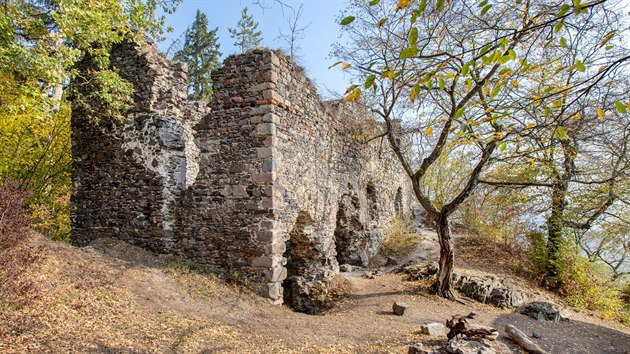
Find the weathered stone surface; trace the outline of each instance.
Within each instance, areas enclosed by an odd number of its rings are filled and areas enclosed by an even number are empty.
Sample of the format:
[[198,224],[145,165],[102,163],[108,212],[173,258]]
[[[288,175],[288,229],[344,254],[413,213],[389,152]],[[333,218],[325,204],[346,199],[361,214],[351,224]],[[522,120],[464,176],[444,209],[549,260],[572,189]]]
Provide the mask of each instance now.
[[411,345],[410,345],[408,349],[408,354],[442,354],[443,352],[438,348],[425,348],[423,343],[416,343]]
[[446,352],[453,354],[495,354],[496,352],[492,347],[480,341],[475,340],[459,339],[451,339],[445,348]]
[[340,272],[351,272],[355,270],[355,267],[349,264],[341,264],[339,267]]
[[433,336],[445,336],[447,332],[446,326],[444,324],[436,322],[432,322],[421,325],[420,330],[421,328],[421,333]]
[[407,274],[406,280],[409,281],[427,280],[434,276],[438,273],[439,269],[438,263],[434,262],[430,262],[428,263],[413,263],[408,265],[404,265],[400,268],[400,272]]
[[406,303],[398,301],[393,304],[392,309],[395,315],[401,316],[404,315],[405,312],[409,306]]
[[551,321],[555,322],[564,321],[568,321],[568,319],[562,315],[558,307],[552,303],[546,302],[539,301],[533,302],[521,306],[518,310],[519,313],[533,318],[540,321]]
[[83,246],[98,237],[115,237],[159,253],[177,254],[202,263],[212,263],[243,274],[261,289],[261,293],[276,302],[281,298],[299,311],[316,312],[326,304],[340,262],[364,266],[378,250],[382,228],[398,213],[408,213],[411,193],[406,175],[387,146],[375,141],[365,144],[358,137],[372,136],[382,131],[383,127],[356,107],[337,101],[323,103],[301,69],[281,54],[266,50],[254,50],[242,55],[228,57],[222,68],[212,73],[214,93],[211,110],[198,103],[186,101],[186,74],[181,66],[170,62],[152,45],[126,42],[113,48],[111,62],[124,78],[135,85],[134,107],[122,123],[103,116],[99,126],[91,124],[82,110],[73,110],[73,156],[72,241]]
[[527,300],[528,295],[508,280],[492,276],[479,277],[463,276],[453,273],[453,286],[459,291],[465,295],[477,301],[502,308],[511,308],[519,306]]

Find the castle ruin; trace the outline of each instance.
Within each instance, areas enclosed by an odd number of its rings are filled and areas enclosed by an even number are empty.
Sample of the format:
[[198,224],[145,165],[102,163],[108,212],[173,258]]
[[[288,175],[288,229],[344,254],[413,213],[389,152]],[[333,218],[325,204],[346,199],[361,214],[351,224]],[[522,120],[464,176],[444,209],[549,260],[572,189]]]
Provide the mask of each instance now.
[[[246,275],[262,295],[274,303],[287,302],[298,311],[316,312],[328,292],[341,263],[366,266],[378,250],[384,228],[397,213],[407,213],[411,193],[406,176],[386,142],[376,139],[366,143],[364,138],[375,135],[381,127],[356,106],[339,102],[322,102],[314,86],[297,66],[281,53],[268,50],[255,50],[225,59],[223,68],[212,74],[214,95],[211,107],[187,100],[187,81],[185,67],[167,60],[152,43],[125,42],[115,47],[111,55],[111,65],[119,70],[121,76],[135,85],[134,104],[122,122],[102,115],[99,124],[94,124],[84,109],[74,109],[72,119],[73,157],[72,242],[83,246],[100,237],[113,237],[162,254],[174,254],[197,262],[213,264]],[[80,69],[87,72],[90,63],[83,63]]]

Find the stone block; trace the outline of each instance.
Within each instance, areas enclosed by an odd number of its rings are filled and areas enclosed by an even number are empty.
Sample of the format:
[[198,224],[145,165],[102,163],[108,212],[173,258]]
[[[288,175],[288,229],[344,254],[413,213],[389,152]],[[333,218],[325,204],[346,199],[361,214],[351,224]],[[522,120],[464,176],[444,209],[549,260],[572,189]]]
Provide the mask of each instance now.
[[261,148],[257,148],[257,157],[260,158],[268,158],[273,156],[274,149],[271,147],[265,147]]
[[274,135],[276,131],[276,125],[273,123],[262,123],[257,125],[253,133],[254,136],[261,136]]
[[262,256],[252,259],[251,264],[252,267],[265,268],[271,268],[274,264],[274,260],[272,257],[268,256]]
[[272,300],[276,300],[280,299],[280,301],[283,297],[283,291],[282,284],[279,282],[269,282],[271,283],[267,283],[268,287],[268,295]]
[[446,327],[444,324],[436,322],[430,322],[420,326],[421,333],[433,336],[445,336],[447,332]]
[[287,269],[284,267],[273,267],[271,271],[270,279],[268,279],[272,282],[277,283],[281,282],[286,279],[287,275]]
[[392,307],[393,312],[397,315],[400,316],[404,315],[405,312],[409,306],[406,303],[398,301],[394,303]]

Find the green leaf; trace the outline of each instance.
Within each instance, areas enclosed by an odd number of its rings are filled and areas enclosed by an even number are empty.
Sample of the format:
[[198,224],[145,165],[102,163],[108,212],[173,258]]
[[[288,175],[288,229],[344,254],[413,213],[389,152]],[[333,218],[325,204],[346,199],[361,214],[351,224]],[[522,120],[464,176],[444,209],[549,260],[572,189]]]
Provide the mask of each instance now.
[[440,77],[438,80],[439,86],[441,90],[444,90],[445,88],[445,84],[444,79]]
[[515,51],[511,49],[508,53],[509,53],[509,57],[513,60],[515,60],[517,56]]
[[400,59],[406,59],[411,58],[416,56],[418,52],[418,48],[415,46],[407,48],[406,48],[402,50],[399,56]]
[[478,8],[479,6],[480,8],[485,6],[488,2],[488,0],[484,0],[482,1],[478,4]]
[[423,12],[426,8],[427,4],[427,0],[422,0],[419,5],[418,10],[419,12]]
[[567,137],[565,129],[561,126],[559,127],[558,127],[554,133],[554,136],[559,138],[562,139],[566,139]]
[[355,16],[347,16],[341,20],[340,24],[345,26],[351,23],[355,20]]
[[567,48],[568,46],[565,38],[563,37],[561,37],[559,42],[561,47],[563,48]]
[[364,88],[366,88],[366,89],[374,85],[374,83],[376,76],[373,74],[367,77],[364,84]]
[[370,0],[369,6],[373,6],[377,5],[380,1],[381,0],[372,0],[371,2]]
[[627,113],[627,109],[625,105],[620,101],[616,101],[615,104],[615,106],[617,110],[619,113],[623,114]]
[[439,12],[443,11],[445,6],[445,0],[437,0],[436,3],[436,10]]
[[544,116],[547,117],[551,116],[552,112],[551,108],[549,107],[545,107],[544,111],[543,112]]
[[571,6],[567,4],[563,4],[560,8],[560,9],[556,16],[559,17],[561,17],[565,15],[571,10]]
[[481,13],[481,16],[485,15],[492,7],[493,5],[491,4],[486,5],[483,9],[482,8],[480,15]]
[[564,26],[564,22],[562,21],[560,21],[555,24],[557,25],[554,25],[554,33],[556,33],[560,31]]
[[461,74],[463,75],[467,75],[469,72],[469,64],[471,63],[467,63],[463,65],[461,70]]
[[413,27],[410,32],[409,35],[409,41],[412,46],[416,46],[416,44],[418,40],[418,29],[415,27]]
[[583,72],[586,70],[585,66],[580,60],[576,60],[575,62],[575,66],[578,71]]
[[506,142],[502,142],[499,146],[500,151],[505,151],[505,150],[507,146]]
[[465,108],[465,106],[460,108],[455,112],[454,118],[457,119],[463,115]]

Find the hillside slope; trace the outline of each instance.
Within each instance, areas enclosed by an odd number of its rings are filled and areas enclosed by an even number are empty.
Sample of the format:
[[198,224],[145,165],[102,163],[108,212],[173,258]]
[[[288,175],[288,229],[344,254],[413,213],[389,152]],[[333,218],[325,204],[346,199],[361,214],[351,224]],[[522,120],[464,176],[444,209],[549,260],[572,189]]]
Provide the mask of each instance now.
[[[372,279],[363,278],[359,272],[345,275],[352,285],[352,295],[335,309],[324,316],[312,316],[293,312],[285,307],[269,305],[266,300],[253,295],[241,287],[230,285],[212,275],[201,275],[182,264],[172,264],[141,249],[114,240],[101,240],[89,247],[81,249],[36,236],[23,246],[38,249],[41,255],[24,276],[33,281],[33,300],[21,308],[0,306],[0,353],[42,352],[162,353],[189,352],[251,353],[310,352],[364,353],[379,352],[406,353],[408,345],[419,341],[430,344],[440,344],[446,338],[430,338],[419,334],[419,325],[426,321],[443,322],[454,314],[479,313],[478,322],[501,329],[506,322],[515,324],[527,332],[535,330],[543,334],[538,344],[555,353],[624,353],[630,348],[630,331],[586,316],[569,312],[570,323],[541,323],[507,310],[502,310],[465,300],[463,304],[448,301],[428,294],[415,283],[404,282],[399,274],[385,274]],[[405,301],[411,306],[405,316],[400,317],[390,314],[393,301]],[[430,258],[435,252],[429,238],[419,245],[415,255],[425,254]],[[495,346],[501,352],[519,352],[509,340],[501,339]]]

